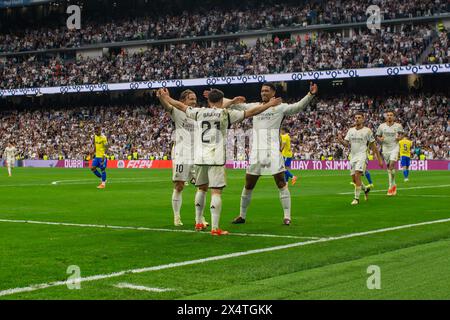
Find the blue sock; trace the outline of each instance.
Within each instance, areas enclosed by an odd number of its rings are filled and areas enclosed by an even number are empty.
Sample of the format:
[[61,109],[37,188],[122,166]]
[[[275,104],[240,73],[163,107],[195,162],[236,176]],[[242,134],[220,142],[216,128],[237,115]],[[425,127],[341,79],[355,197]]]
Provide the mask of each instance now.
[[106,180],[106,171],[104,170],[102,170],[101,176],[102,182],[105,182]]
[[403,174],[406,180],[407,177],[408,179],[409,171],[409,170],[403,170]]
[[290,178],[291,178],[293,177],[292,173],[288,170],[286,170],[285,173],[285,178],[286,182],[288,182]]
[[99,178],[101,178],[102,177],[100,173],[99,173],[97,169],[95,171],[91,171]]
[[372,180],[371,177],[370,172],[366,170],[365,175],[366,179],[368,180],[369,184],[372,184]]

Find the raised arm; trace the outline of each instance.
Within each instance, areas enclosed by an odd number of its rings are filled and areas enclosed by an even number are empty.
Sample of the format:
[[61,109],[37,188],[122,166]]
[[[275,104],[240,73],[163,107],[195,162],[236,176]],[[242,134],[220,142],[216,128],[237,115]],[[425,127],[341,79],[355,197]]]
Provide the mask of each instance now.
[[167,112],[171,113],[173,109],[173,107],[169,104],[161,97],[161,93],[163,89],[159,89],[157,92],[157,97],[159,98],[160,102],[163,107]]
[[246,102],[246,98],[242,96],[239,96],[232,99],[223,98],[223,103],[222,107],[225,109],[228,108],[233,105],[242,104]]
[[311,83],[310,86],[310,90],[306,96],[299,101],[295,103],[286,105],[284,108],[285,108],[284,112],[286,115],[290,115],[298,113],[304,110],[315,96],[317,94],[318,90],[317,84]]
[[252,108],[244,111],[244,118],[249,118],[259,114],[263,112],[269,108],[272,107],[279,105],[282,101],[282,99],[280,98],[271,98],[269,102],[266,103]]
[[160,99],[162,99],[166,103],[180,110],[181,111],[186,112],[186,111],[189,107],[181,102],[170,97],[169,93],[167,89],[164,89],[160,91]]

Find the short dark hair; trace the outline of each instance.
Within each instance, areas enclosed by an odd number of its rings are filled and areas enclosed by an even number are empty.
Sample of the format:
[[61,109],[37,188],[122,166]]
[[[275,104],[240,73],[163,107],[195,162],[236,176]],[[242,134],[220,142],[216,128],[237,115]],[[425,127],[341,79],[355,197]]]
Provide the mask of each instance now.
[[289,128],[285,127],[287,126],[282,126],[284,127],[281,127],[281,130],[285,131],[285,132],[289,133]]
[[276,87],[274,83],[268,82],[266,82],[262,84],[262,86],[266,86],[271,88],[271,90],[276,91]]
[[195,92],[189,89],[185,89],[187,90],[182,91],[180,95],[180,100],[182,101],[186,100],[187,97],[191,94],[195,94]]
[[392,113],[395,117],[396,113],[395,110],[391,109],[389,109],[384,113],[388,114],[386,113]]
[[221,90],[215,89],[213,89],[209,92],[208,97],[208,101],[212,103],[216,103],[220,101],[224,98],[224,94]]
[[356,111],[354,114],[354,116],[359,115],[363,117],[364,119],[365,117],[365,113],[362,111]]

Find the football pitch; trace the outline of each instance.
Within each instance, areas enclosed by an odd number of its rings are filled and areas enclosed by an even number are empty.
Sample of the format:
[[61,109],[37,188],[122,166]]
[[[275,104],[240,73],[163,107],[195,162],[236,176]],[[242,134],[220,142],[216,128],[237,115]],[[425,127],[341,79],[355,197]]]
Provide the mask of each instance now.
[[[398,193],[396,197],[386,197],[387,175],[385,171],[372,171],[375,188],[366,203],[361,195],[361,205],[351,207],[353,192],[348,171],[297,171],[300,180],[290,189],[292,197],[292,225],[284,226],[279,194],[272,177],[262,177],[253,193],[246,224],[234,225],[230,222],[239,212],[240,196],[244,181],[244,170],[227,170],[228,186],[224,189],[221,228],[231,232],[230,236],[214,237],[207,232],[194,232],[194,188],[191,184],[185,188],[181,215],[184,227],[174,227],[171,205],[172,186],[170,170],[120,169],[108,170],[108,184],[106,190],[96,190],[98,181],[88,169],[16,168],[11,179],[3,167],[0,174],[0,299],[450,299],[450,171],[411,172],[409,182],[404,183],[401,171],[397,173]],[[82,281],[74,284],[69,278],[77,277],[78,271]],[[205,217],[210,220],[208,195]]]

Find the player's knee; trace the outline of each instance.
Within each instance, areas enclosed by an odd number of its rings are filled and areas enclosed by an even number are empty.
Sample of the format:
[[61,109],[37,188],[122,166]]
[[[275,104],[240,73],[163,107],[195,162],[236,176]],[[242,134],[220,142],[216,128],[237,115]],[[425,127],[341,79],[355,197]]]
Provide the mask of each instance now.
[[286,181],[285,180],[281,180],[277,179],[276,182],[276,184],[279,189],[283,189],[286,185]]
[[207,192],[208,190],[208,185],[201,185],[203,186],[199,186],[198,189],[204,192]]
[[174,187],[177,192],[182,192],[184,188],[184,182],[178,181],[175,183],[175,187]]

